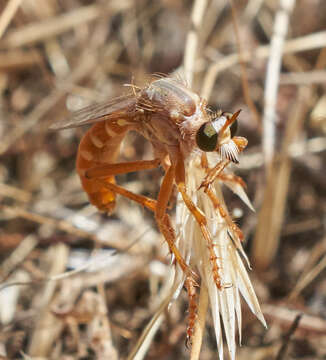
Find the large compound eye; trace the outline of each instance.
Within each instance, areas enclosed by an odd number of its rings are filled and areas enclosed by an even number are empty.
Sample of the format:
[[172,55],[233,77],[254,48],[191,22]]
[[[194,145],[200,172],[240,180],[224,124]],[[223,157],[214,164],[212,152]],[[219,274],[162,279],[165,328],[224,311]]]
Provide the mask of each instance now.
[[216,148],[218,137],[217,133],[211,122],[207,122],[201,126],[197,132],[196,137],[196,141],[198,148],[206,152],[210,152],[216,150]]

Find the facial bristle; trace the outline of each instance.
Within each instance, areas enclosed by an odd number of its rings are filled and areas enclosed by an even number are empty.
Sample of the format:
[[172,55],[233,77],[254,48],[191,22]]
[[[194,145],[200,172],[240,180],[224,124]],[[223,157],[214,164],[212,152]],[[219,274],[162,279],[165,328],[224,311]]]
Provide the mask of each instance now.
[[237,146],[234,142],[233,140],[229,140],[228,142],[221,145],[219,151],[220,155],[222,158],[223,159],[227,159],[235,163],[239,163],[239,150]]

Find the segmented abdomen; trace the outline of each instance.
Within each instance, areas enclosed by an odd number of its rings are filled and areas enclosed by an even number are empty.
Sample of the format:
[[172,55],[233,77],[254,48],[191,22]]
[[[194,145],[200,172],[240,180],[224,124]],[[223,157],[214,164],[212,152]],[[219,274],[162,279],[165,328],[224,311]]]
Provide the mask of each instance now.
[[114,163],[119,153],[121,143],[128,129],[128,127],[124,125],[119,125],[119,120],[114,122],[112,120],[97,123],[90,128],[83,137],[79,145],[79,147],[76,162],[76,166],[83,188],[88,195],[89,201],[99,209],[99,210],[111,213],[115,205],[115,194],[104,186],[103,181],[110,183],[115,183],[114,176],[109,176],[106,178],[99,181],[96,179],[89,179],[85,177],[85,171],[89,169],[103,164]]

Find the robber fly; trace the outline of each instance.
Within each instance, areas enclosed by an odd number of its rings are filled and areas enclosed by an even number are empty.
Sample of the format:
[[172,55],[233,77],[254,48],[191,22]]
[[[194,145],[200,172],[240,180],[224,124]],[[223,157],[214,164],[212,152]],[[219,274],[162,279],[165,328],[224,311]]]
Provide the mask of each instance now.
[[[157,224],[178,264],[186,276],[185,284],[190,298],[194,292],[195,276],[176,246],[176,236],[167,209],[174,185],[176,185],[186,205],[196,220],[209,247],[213,247],[205,215],[193,202],[187,192],[185,166],[193,153],[201,154],[203,161],[207,164],[206,152],[217,152],[220,156],[220,160],[215,167],[209,169],[201,187],[209,194],[210,185],[230,162],[237,163],[239,154],[247,144],[246,138],[233,136],[240,110],[233,114],[219,112],[215,113],[208,109],[206,101],[192,91],[181,81],[168,77],[156,79],[143,88],[132,86],[133,92],[129,95],[123,96],[106,103],[92,105],[74,113],[68,120],[54,124],[52,129],[63,129],[81,126],[87,124],[94,124],[83,137],[80,143],[77,156],[76,167],[83,187],[88,195],[90,202],[100,210],[111,214],[115,206],[116,193],[135,201],[154,212]],[[115,175],[142,170],[155,168],[161,166],[165,169],[165,174],[157,200],[133,193],[115,183]],[[154,159],[120,163],[116,162],[122,141],[127,132],[135,130],[151,142],[154,152]],[[222,286],[218,273],[218,267],[212,250],[211,260],[216,285],[220,290]],[[234,223],[234,230],[239,230]]]

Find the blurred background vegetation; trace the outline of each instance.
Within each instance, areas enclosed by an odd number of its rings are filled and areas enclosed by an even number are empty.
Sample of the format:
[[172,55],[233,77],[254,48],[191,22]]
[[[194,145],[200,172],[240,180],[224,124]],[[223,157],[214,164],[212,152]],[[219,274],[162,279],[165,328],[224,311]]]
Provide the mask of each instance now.
[[[100,213],[88,203],[75,171],[75,159],[79,140],[86,129],[81,128],[57,132],[48,131],[51,123],[69,117],[69,112],[95,102],[109,99],[130,91],[122,85],[131,82],[141,86],[149,82],[152,73],[170,74],[182,66],[189,33],[194,30],[191,24],[192,1],[156,0],[64,0],[0,0],[0,246],[1,250],[0,333],[0,357],[6,359],[25,358],[80,359],[125,359],[153,313],[153,298],[161,284],[170,260],[150,213],[129,201],[120,198],[114,215],[110,217]],[[225,190],[228,208],[246,235],[245,247],[253,265],[251,276],[269,326],[266,332],[244,305],[242,348],[238,348],[238,359],[326,359],[326,284],[325,280],[326,252],[325,222],[326,76],[326,4],[325,0],[297,0],[289,7],[289,1],[267,0],[234,0],[236,27],[233,20],[230,2],[226,0],[210,0],[207,4],[200,29],[195,29],[198,39],[192,88],[206,98],[213,109],[232,111],[242,109],[238,133],[250,141],[235,172],[246,181],[248,194],[258,212],[253,214],[232,194]],[[185,359],[190,356],[185,343],[187,296],[183,295],[182,300],[173,305],[149,349],[147,359]],[[138,193],[155,197],[159,188],[162,170],[118,176],[119,183]],[[151,146],[135,134],[126,137],[121,154],[121,160],[151,158]],[[217,358],[214,331],[209,327],[204,342],[201,359]],[[270,81],[277,87],[275,105],[266,80],[267,68],[273,68],[273,55],[281,56],[281,65]],[[95,251],[98,260],[84,271],[58,281],[45,281],[50,277],[84,266]],[[271,107],[275,115],[271,121],[265,110]],[[278,21],[288,22],[284,35]],[[291,324],[296,330],[289,342]],[[284,46],[276,47],[279,39],[284,40]]]

